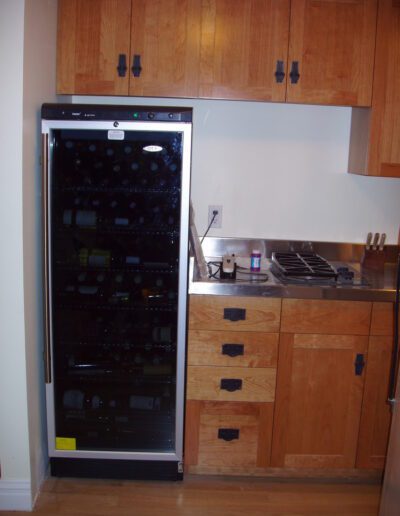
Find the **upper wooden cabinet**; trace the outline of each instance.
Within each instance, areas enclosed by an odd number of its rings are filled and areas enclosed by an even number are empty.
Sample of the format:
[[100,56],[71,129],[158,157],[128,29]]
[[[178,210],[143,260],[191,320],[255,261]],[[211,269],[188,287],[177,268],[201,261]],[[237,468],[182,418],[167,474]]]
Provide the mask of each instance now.
[[200,41],[201,7],[199,0],[132,0],[131,35],[131,62],[140,55],[140,75],[136,76],[130,73],[129,95],[136,96],[186,97],[194,97],[198,95],[198,84]]
[[248,0],[130,0],[60,0],[58,46],[58,93],[242,99],[365,106],[371,103],[373,58],[376,22],[376,0]]
[[213,98],[267,100],[284,102],[286,97],[286,77],[290,8],[290,0],[210,0],[202,2],[202,29],[199,97]]
[[57,58],[57,92],[64,94],[128,95],[129,75],[126,71],[124,76],[119,76],[117,69],[120,54],[128,58],[130,50],[130,30],[131,0],[64,0],[58,2],[58,35]]
[[57,92],[63,94],[128,95],[143,96],[198,96],[198,69],[200,37],[201,3],[197,0],[163,0],[159,1],[131,0],[59,0],[57,72]]
[[[289,57],[288,62],[290,68],[287,89],[287,102],[357,106],[367,106],[371,105],[376,23],[377,0],[292,0],[291,7]],[[298,77],[295,66],[298,62]]]
[[349,172],[373,176],[392,177],[400,177],[400,23],[400,0],[379,0],[378,18],[372,106],[371,110],[359,109],[353,109],[352,118],[349,161]]

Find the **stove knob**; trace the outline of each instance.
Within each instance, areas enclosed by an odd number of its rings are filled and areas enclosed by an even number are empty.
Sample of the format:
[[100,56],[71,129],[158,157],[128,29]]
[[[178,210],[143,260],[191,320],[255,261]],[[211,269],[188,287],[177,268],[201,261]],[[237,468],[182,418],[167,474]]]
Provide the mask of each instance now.
[[350,283],[354,280],[354,272],[348,269],[350,268],[347,267],[338,267],[337,270],[338,276],[341,281],[344,281]]
[[148,115],[148,119],[153,120],[155,117],[155,113],[153,112],[149,112]]

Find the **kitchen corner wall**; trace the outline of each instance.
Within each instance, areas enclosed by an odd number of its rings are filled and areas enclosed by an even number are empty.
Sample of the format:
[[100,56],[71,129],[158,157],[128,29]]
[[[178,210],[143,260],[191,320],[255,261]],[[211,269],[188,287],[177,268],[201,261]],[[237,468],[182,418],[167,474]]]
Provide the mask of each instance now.
[[25,0],[23,110],[23,234],[24,260],[24,307],[25,343],[27,370],[27,391],[30,459],[31,475],[31,491],[34,500],[48,471],[44,370],[43,358],[44,340],[42,318],[43,313],[42,286],[42,220],[41,215],[42,197],[40,155],[41,157],[41,143],[40,110],[42,102],[57,102],[55,93],[56,57],[57,3],[53,0]]
[[22,128],[23,106],[23,46],[24,24],[24,0],[5,0],[0,3],[0,69],[7,72],[2,74],[1,84],[0,109],[2,120],[0,127],[0,220],[2,237],[0,259],[1,280],[0,297],[0,460],[1,468],[0,491],[0,510],[9,509],[28,509],[31,502],[28,432],[27,397],[23,283],[22,191]]
[[43,356],[41,264],[41,228],[40,215],[41,197],[40,174],[40,107],[42,102],[55,100],[55,50],[57,2],[53,0],[0,0],[0,67],[3,73],[0,85],[0,111],[2,119],[0,126],[0,223],[2,239],[0,262],[2,277],[0,295],[0,510],[30,510],[47,470],[48,463],[45,426]]
[[179,99],[96,97],[74,96],[72,102],[192,106],[194,110],[192,177],[191,193],[196,215],[196,223],[199,234],[203,234],[207,226],[208,205],[223,205],[222,228],[210,231],[210,236],[290,239],[362,243],[369,231],[387,233],[387,243],[397,244],[400,219],[400,179],[362,177],[347,173],[351,108],[230,101]]

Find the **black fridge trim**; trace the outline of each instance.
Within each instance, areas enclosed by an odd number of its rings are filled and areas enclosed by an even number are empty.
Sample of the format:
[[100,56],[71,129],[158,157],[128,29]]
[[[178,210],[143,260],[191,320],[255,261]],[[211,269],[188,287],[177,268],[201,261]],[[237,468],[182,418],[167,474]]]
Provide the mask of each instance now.
[[44,103],[41,109],[41,118],[44,120],[69,120],[92,121],[115,121],[114,127],[118,128],[117,121],[129,121],[133,122],[137,121],[164,122],[181,122],[192,123],[192,108],[188,107],[146,106],[118,105],[66,104],[52,104]]
[[110,479],[154,480],[166,480],[171,481],[183,479],[183,473],[179,471],[180,467],[178,461],[153,461],[131,460],[96,459],[64,458],[52,457],[50,460],[50,471],[52,476],[61,477],[93,478]]

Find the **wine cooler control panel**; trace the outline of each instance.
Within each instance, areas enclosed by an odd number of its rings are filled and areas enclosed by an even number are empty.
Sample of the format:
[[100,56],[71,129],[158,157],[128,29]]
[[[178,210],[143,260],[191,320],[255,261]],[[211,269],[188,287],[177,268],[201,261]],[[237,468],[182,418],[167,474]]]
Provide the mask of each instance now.
[[124,121],[143,121],[166,122],[186,122],[190,123],[192,119],[192,108],[176,107],[158,107],[157,108],[145,106],[115,106],[111,105],[101,106],[93,106],[92,110],[89,105],[71,104],[44,104],[42,107],[42,118],[52,120],[73,120]]

